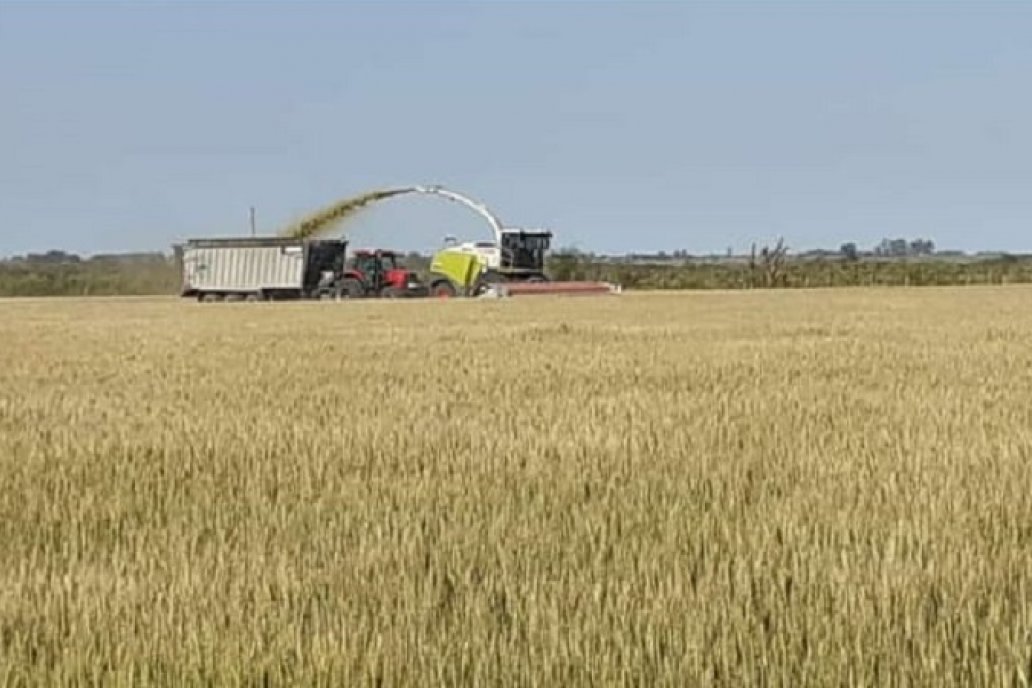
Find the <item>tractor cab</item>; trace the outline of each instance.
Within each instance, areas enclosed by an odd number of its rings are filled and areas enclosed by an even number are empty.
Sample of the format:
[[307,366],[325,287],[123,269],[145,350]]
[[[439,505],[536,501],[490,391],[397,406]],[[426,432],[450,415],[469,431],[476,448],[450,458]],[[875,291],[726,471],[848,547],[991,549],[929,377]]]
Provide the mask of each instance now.
[[346,274],[352,281],[350,290],[355,296],[357,289],[354,282],[360,283],[363,296],[383,296],[392,297],[417,295],[422,286],[416,275],[405,267],[395,251],[383,249],[362,249],[353,251]]

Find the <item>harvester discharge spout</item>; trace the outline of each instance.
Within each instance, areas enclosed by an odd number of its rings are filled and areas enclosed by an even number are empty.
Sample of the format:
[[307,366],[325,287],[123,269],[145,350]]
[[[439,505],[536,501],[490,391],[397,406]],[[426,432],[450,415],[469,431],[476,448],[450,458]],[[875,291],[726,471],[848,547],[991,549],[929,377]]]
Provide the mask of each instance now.
[[430,195],[436,195],[459,203],[473,210],[487,220],[492,230],[495,242],[500,242],[503,231],[503,225],[499,218],[485,205],[457,192],[447,189],[440,185],[430,185],[413,187],[414,192]]

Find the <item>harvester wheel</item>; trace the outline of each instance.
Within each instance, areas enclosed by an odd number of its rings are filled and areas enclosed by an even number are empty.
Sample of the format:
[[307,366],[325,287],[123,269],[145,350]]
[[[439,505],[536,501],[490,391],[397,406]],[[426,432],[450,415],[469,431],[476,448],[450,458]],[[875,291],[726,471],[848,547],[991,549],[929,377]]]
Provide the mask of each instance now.
[[452,298],[456,296],[456,292],[455,289],[450,282],[442,281],[434,284],[431,288],[431,295],[437,298]]

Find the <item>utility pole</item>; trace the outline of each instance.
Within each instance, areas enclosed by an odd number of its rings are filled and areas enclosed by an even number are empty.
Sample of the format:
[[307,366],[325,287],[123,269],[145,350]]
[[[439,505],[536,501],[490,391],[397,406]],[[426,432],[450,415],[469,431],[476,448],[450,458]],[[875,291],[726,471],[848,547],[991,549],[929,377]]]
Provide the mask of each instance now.
[[251,235],[252,237],[256,236],[255,211],[254,206],[250,206],[250,221]]

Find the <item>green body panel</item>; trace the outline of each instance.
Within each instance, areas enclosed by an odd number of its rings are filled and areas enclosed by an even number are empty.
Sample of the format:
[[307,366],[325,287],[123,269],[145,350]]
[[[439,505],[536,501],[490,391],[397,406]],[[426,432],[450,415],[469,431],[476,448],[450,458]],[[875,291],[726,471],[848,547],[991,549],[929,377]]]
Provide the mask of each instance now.
[[458,288],[465,290],[470,288],[476,281],[485,266],[480,257],[474,254],[456,252],[445,249],[433,255],[430,271],[435,277],[439,275],[447,278]]

